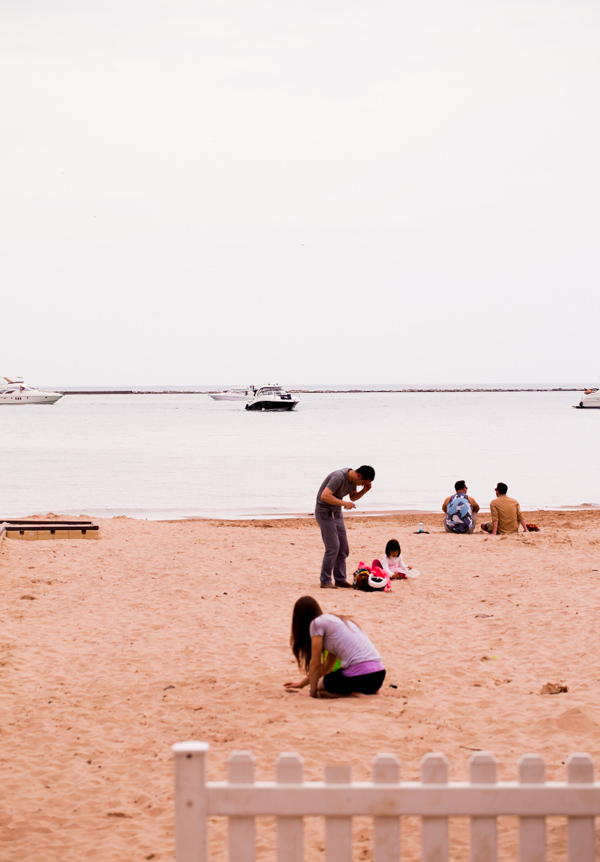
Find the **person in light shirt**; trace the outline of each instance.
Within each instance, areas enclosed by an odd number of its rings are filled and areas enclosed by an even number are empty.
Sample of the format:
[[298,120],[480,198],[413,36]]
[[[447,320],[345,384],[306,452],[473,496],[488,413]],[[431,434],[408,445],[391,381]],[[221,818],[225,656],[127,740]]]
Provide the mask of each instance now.
[[418,578],[420,572],[412,566],[406,565],[402,557],[400,544],[397,539],[392,539],[387,542],[385,551],[380,560],[374,560],[372,565],[379,564],[383,571],[390,575],[391,580],[398,579]]
[[520,524],[523,528],[524,532],[529,532],[528,528],[521,512],[519,504],[517,500],[507,496],[508,487],[505,483],[499,482],[495,490],[496,495],[496,499],[491,501],[490,506],[492,521],[482,525],[482,529],[494,535],[499,534],[509,534],[518,532]]
[[[380,655],[358,624],[345,616],[323,612],[316,600],[310,596],[304,596],[295,603],[293,613],[290,645],[300,668],[307,674],[303,679],[284,683],[284,687],[290,691],[309,687],[310,697],[335,697],[370,695],[378,693],[385,678],[386,672]],[[339,658],[341,666],[337,670],[333,669]],[[328,655],[323,662],[323,656],[325,649]]]

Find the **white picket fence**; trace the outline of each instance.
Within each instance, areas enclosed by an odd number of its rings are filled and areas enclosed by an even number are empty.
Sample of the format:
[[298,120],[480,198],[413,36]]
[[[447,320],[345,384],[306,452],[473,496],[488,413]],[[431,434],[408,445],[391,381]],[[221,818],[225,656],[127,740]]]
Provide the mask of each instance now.
[[545,817],[556,816],[568,817],[568,862],[594,862],[594,817],[600,814],[600,785],[594,782],[594,762],[588,754],[572,754],[567,761],[567,782],[545,782],[545,764],[538,755],[524,755],[519,762],[518,782],[496,782],[497,764],[492,754],[480,752],[470,758],[470,782],[448,782],[448,762],[443,754],[427,754],[421,762],[421,782],[400,782],[400,764],[393,754],[378,754],[373,763],[373,782],[352,782],[351,765],[326,766],[324,782],[303,782],[303,759],[293,752],[279,755],[275,782],[254,782],[254,756],[249,752],[234,752],[229,759],[227,782],[207,782],[208,743],[186,742],[173,745],[175,762],[176,862],[208,862],[207,819],[213,815],[229,818],[229,862],[255,862],[254,817],[274,815],[277,819],[277,862],[303,862],[303,816],[325,816],[326,862],[349,862],[352,858],[352,816],[373,816],[373,862],[400,862],[400,818],[405,815],[422,817],[422,862],[449,862],[448,817],[470,817],[470,862],[497,862],[497,816],[519,817],[519,862],[546,862]]

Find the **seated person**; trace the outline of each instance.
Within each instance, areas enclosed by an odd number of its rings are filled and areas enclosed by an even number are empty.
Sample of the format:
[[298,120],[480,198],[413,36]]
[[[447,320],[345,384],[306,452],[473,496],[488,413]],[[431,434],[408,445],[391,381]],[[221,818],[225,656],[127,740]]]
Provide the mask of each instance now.
[[455,484],[455,493],[446,499],[442,505],[442,509],[446,516],[444,520],[444,527],[447,532],[456,533],[472,533],[475,528],[477,517],[480,507],[475,500],[467,495],[467,487],[464,480],[458,480]]
[[490,506],[492,521],[482,525],[481,529],[494,535],[499,534],[506,534],[518,532],[519,524],[521,524],[525,533],[529,531],[522,515],[518,501],[507,496],[508,486],[504,483],[499,482],[495,490],[497,499],[491,501]]
[[373,567],[378,566],[391,577],[389,579],[398,579],[415,578],[419,576],[419,571],[405,564],[402,558],[400,544],[396,539],[392,539],[387,542],[385,551],[381,558],[373,561]]
[[[291,681],[284,684],[287,690],[301,689],[310,686],[310,697],[341,697],[355,695],[372,695],[377,693],[383,684],[386,674],[380,655],[357,623],[347,617],[329,613],[324,613],[314,598],[306,596],[297,600],[293,612],[290,644],[299,666],[307,675],[299,681]],[[340,669],[334,670],[339,658]],[[327,659],[323,661],[324,650],[327,651]]]

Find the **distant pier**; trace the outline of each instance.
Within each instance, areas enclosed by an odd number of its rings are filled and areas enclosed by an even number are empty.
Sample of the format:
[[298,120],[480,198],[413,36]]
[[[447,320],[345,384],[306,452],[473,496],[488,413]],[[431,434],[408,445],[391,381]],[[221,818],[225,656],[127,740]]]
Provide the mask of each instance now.
[[[573,388],[556,387],[554,388],[417,388],[393,389],[288,389],[289,392],[299,394],[391,394],[422,393],[426,394],[437,393],[495,393],[560,392],[580,392],[585,387]],[[203,395],[218,394],[224,390],[85,390],[69,390],[65,391],[59,389],[63,395]]]

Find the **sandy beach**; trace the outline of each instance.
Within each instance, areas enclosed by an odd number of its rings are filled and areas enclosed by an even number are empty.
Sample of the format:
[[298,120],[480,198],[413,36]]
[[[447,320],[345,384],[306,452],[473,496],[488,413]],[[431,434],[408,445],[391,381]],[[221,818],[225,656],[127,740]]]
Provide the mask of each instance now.
[[[418,579],[397,583],[387,595],[319,590],[318,574],[323,547],[314,520],[152,522],[118,518],[100,521],[100,541],[25,542],[6,539],[0,546],[2,705],[0,715],[1,799],[0,840],[3,862],[165,861],[173,858],[173,784],[171,744],[190,739],[210,742],[209,777],[225,779],[227,758],[235,748],[254,751],[259,779],[272,779],[278,753],[297,750],[304,758],[306,778],[321,779],[325,763],[352,762],[356,778],[369,778],[371,761],[378,752],[394,751],[401,761],[403,778],[418,779],[420,758],[429,751],[444,751],[451,764],[451,779],[466,779],[471,752],[488,749],[497,755],[501,780],[515,779],[519,755],[535,751],[545,757],[549,779],[564,779],[567,754],[578,750],[600,757],[600,661],[597,648],[596,619],[600,598],[600,511],[526,512],[526,519],[541,526],[541,533],[503,537],[446,535],[440,514],[422,516],[430,535],[415,535],[415,515],[348,518],[349,570],[380,555],[388,538],[399,538],[405,561],[422,571]],[[383,656],[388,675],[379,697],[318,702],[283,689],[283,682],[298,676],[288,643],[292,606],[304,594],[314,595],[325,610],[347,614],[359,621]],[[564,821],[549,822],[549,861],[563,858],[566,832]],[[308,822],[306,859],[323,859],[323,824]],[[371,860],[368,823],[356,821],[355,860]],[[459,820],[451,829],[455,859],[467,859],[467,828]],[[504,858],[516,858],[514,821],[500,823]],[[258,831],[258,859],[272,858],[273,832],[266,823]],[[419,831],[409,822],[403,837],[407,859],[416,859]],[[216,823],[210,839],[215,859],[225,859],[224,828]],[[548,681],[568,686],[568,692],[551,696],[539,693]]]

